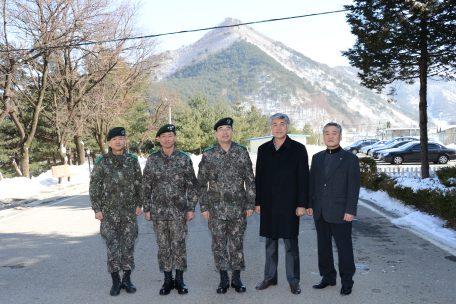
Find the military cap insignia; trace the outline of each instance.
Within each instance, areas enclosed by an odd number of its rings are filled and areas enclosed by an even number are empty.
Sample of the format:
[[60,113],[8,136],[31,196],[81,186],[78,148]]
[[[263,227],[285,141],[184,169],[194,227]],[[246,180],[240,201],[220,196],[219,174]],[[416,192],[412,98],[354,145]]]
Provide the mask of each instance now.
[[176,133],[175,130],[175,126],[171,124],[167,124],[167,125],[162,126],[158,131],[156,134],[156,137],[160,136],[163,133],[172,132]]
[[225,118],[223,118],[218,121],[214,126],[214,130],[218,130],[216,129],[221,126],[226,125],[232,126],[233,124],[233,119],[229,117]]
[[107,141],[109,141],[113,138],[119,136],[125,136],[125,129],[122,127],[115,127],[108,132],[107,137]]

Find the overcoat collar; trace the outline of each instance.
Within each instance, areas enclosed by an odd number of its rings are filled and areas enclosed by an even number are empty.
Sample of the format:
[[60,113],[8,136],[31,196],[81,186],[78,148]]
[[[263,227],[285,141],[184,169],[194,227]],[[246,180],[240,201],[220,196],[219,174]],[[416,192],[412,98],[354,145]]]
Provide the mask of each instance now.
[[[287,135],[287,137],[284,142],[281,146],[282,147],[287,147],[285,148],[289,149],[291,145],[291,140],[292,142],[291,138]],[[269,140],[268,147],[269,148],[271,148],[275,150],[274,143],[274,136],[270,142]],[[279,149],[280,151],[280,148]]]
[[325,173],[325,165],[324,163],[326,152],[320,153],[319,161],[319,165],[320,169],[322,172],[323,176],[325,176],[325,180],[329,179],[329,178],[340,165],[345,159],[347,155],[346,154],[347,152],[343,149],[341,149],[338,153],[334,154],[337,155],[337,159],[333,161],[332,162],[331,164],[327,176]]

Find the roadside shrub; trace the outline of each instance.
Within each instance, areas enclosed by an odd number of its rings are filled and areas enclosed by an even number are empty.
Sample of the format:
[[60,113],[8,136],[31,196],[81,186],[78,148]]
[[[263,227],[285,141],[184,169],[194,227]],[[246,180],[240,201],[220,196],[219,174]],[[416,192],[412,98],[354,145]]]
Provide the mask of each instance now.
[[443,184],[448,187],[455,187],[456,185],[456,167],[441,167],[440,169],[436,171],[436,174],[441,182]]
[[379,187],[384,186],[385,179],[386,180],[391,179],[384,173],[371,173],[361,172],[361,186],[373,191],[384,190]]
[[390,197],[400,200],[406,205],[413,206],[418,210],[437,216],[447,221],[446,227],[456,229],[456,189],[446,190],[422,189],[414,191],[411,187],[396,186],[397,183],[395,179],[388,176],[384,173],[361,173],[361,186],[373,191],[377,191],[382,190],[388,193]]
[[361,172],[368,173],[377,173],[377,164],[375,160],[369,157],[364,157],[366,158],[361,158],[359,159],[360,167]]

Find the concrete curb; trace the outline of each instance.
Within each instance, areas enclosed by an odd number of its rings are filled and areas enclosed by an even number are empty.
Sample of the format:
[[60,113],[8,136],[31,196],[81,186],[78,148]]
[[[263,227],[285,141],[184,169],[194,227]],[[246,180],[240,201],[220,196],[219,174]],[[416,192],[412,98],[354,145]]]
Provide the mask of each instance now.
[[[456,248],[451,247],[437,239],[435,239],[432,235],[428,235],[417,229],[413,227],[409,226],[400,226],[393,223],[395,225],[400,228],[408,230],[412,233],[421,238],[431,243],[437,247],[441,249],[454,256],[456,256]],[[372,202],[372,201],[365,199],[358,199],[360,205],[373,211],[384,217],[390,221],[399,217]]]

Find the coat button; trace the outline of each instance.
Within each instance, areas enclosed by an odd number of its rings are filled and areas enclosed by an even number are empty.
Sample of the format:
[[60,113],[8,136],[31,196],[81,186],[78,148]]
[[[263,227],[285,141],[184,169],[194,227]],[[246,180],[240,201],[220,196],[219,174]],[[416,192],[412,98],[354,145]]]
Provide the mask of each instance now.
[[326,187],[326,184],[323,185]]

